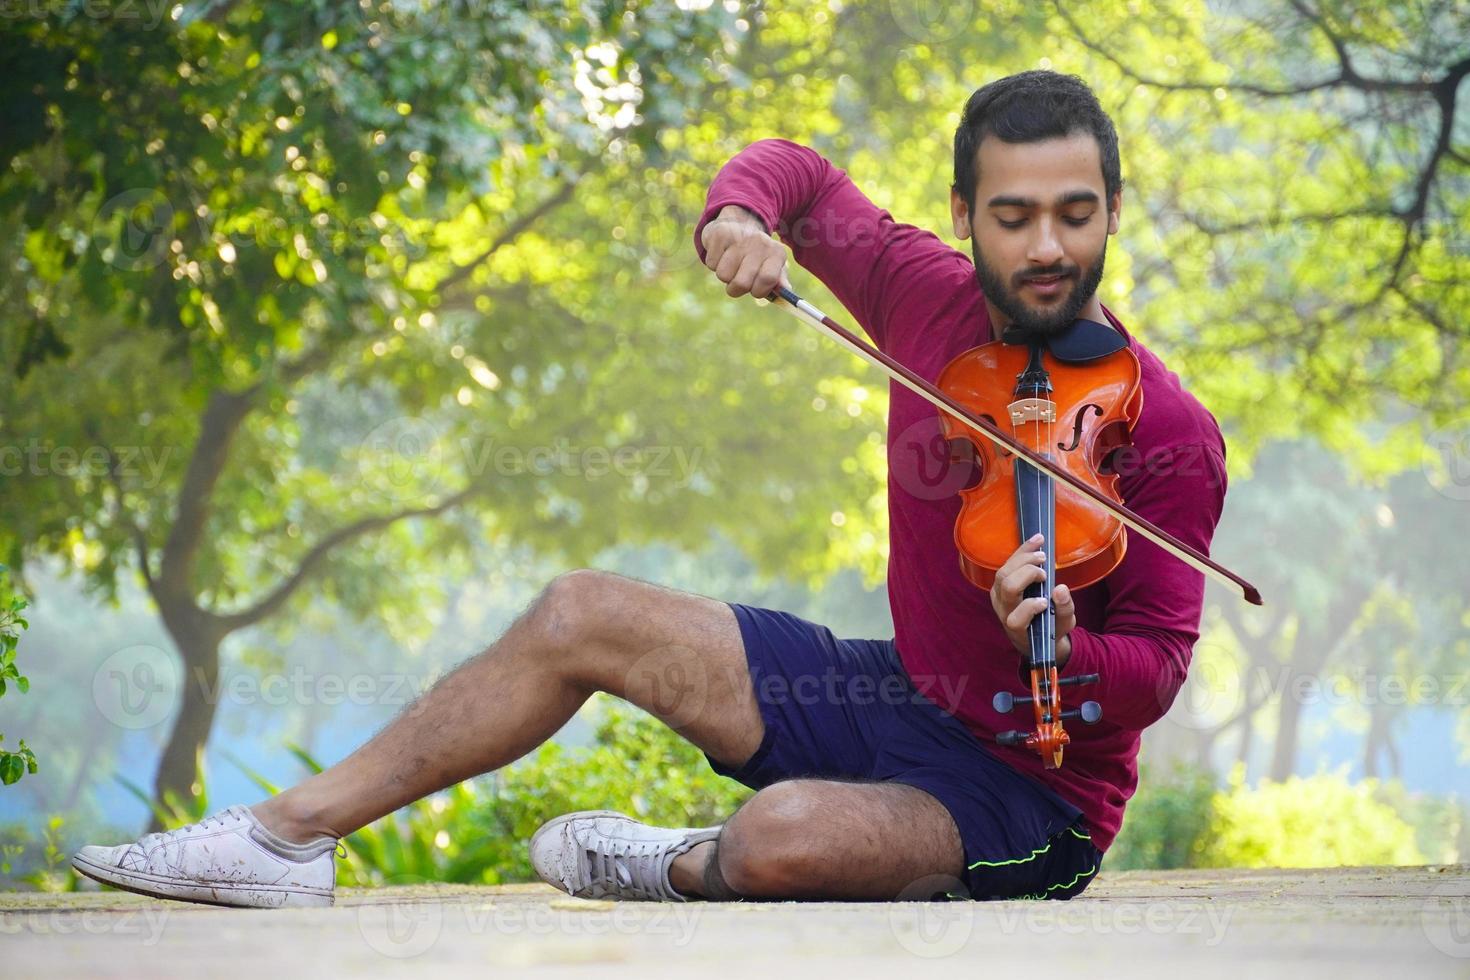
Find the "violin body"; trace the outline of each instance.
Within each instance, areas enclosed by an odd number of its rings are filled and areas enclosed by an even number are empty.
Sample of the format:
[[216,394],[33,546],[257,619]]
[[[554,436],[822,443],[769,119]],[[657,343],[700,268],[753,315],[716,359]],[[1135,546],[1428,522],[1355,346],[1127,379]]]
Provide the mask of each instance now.
[[[940,374],[936,385],[960,405],[996,424],[1019,442],[1118,503],[1118,475],[1104,470],[1109,453],[1131,442],[1131,430],[1143,406],[1139,364],[1133,352],[1125,347],[1083,365],[1060,361],[1044,349],[996,341],[973,348],[955,357]],[[946,413],[940,417],[954,460],[972,459],[980,473],[977,481],[960,492],[963,503],[954,531],[963,574],[975,585],[989,591],[997,571],[1032,532],[1022,525],[1035,523],[1046,539],[1045,549],[1055,564],[1056,581],[1076,590],[1101,580],[1121,562],[1126,548],[1125,525],[1113,512],[1064,487],[1055,496],[1053,516],[1045,514],[1055,484],[1014,454],[976,436],[974,429]],[[1037,357],[1050,390],[1022,390],[1018,385]],[[1039,512],[1023,522],[1023,509],[1034,509]]]

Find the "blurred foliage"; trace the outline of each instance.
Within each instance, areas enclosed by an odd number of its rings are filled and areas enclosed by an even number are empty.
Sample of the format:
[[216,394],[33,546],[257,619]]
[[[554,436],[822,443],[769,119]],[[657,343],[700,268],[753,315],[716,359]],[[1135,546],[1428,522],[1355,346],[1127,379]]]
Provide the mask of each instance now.
[[1367,779],[1352,783],[1341,773],[1289,778],[1282,782],[1264,781],[1254,789],[1245,784],[1243,767],[1233,769],[1227,789],[1214,799],[1211,825],[1204,850],[1203,865],[1214,867],[1329,867],[1347,865],[1397,865],[1426,863],[1416,845],[1414,828],[1378,797],[1378,780]]
[[[1464,494],[1442,492],[1421,468],[1380,480],[1364,479],[1340,456],[1313,440],[1272,443],[1258,451],[1249,478],[1231,482],[1227,505],[1212,546],[1212,556],[1233,569],[1246,569],[1266,600],[1264,607],[1249,607],[1224,592],[1210,589],[1194,675],[1181,699],[1187,724],[1199,739],[1195,762],[1226,768],[1235,760],[1254,765],[1253,748],[1269,749],[1265,775],[1280,782],[1298,770],[1303,738],[1302,717],[1313,708],[1333,707],[1333,728],[1363,732],[1362,773],[1389,777],[1401,775],[1400,740],[1415,709],[1454,711],[1460,724],[1470,723],[1470,703],[1461,692],[1470,660],[1470,629],[1461,582],[1470,581],[1470,551],[1446,545],[1445,531],[1465,522]],[[1221,758],[1214,751],[1222,736],[1239,732],[1238,752]],[[1460,738],[1460,754],[1470,751],[1470,739]]]
[[[20,673],[16,661],[16,650],[20,631],[28,627],[30,623],[21,615],[28,605],[25,598],[14,593],[6,566],[0,564],[0,697],[4,697],[13,686],[16,692],[23,694],[29,692],[30,680]],[[38,763],[33,751],[23,738],[19,741],[15,752],[4,749],[4,733],[0,731],[0,785],[11,785],[17,782],[27,773],[33,774],[38,771]]]
[[1401,787],[1369,779],[1351,783],[1343,773],[1324,773],[1277,782],[1265,780],[1253,788],[1245,784],[1242,766],[1234,768],[1224,788],[1217,788],[1210,773],[1185,765],[1161,772],[1145,767],[1138,792],[1129,805],[1123,828],[1106,859],[1110,869],[1213,867],[1330,867],[1352,865],[1408,865],[1459,860],[1455,845],[1462,817],[1458,799],[1410,798]]
[[1202,848],[1210,828],[1212,802],[1216,794],[1215,780],[1209,772],[1181,763],[1163,772],[1145,765],[1140,773],[1139,788],[1127,807],[1122,828],[1106,855],[1105,866],[1110,870],[1185,868],[1198,865]]

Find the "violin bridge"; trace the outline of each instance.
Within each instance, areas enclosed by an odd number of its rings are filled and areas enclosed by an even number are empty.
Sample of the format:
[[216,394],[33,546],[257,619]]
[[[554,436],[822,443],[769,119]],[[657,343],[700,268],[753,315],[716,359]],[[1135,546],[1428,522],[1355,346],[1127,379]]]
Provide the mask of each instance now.
[[1050,400],[1039,398],[1023,398],[1010,403],[1008,407],[1011,422],[1013,426],[1028,422],[1037,422],[1054,423],[1056,419],[1056,404]]

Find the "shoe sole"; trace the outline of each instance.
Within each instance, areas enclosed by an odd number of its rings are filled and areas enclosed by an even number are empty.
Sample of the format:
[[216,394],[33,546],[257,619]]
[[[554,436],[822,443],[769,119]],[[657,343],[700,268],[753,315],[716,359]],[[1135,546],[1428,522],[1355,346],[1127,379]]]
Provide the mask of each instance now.
[[72,867],[88,878],[130,892],[150,897],[235,908],[279,908],[328,907],[334,904],[333,891],[256,884],[245,886],[223,883],[211,884],[191,882],[141,872],[127,871],[77,855],[72,858]]

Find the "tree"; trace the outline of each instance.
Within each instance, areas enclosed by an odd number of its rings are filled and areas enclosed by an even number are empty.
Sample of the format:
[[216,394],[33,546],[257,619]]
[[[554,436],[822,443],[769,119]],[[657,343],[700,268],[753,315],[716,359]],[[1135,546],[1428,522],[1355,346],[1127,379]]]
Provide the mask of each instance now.
[[[0,23],[0,63],[16,92],[1,111],[0,235],[0,360],[12,373],[0,387],[0,558],[62,557],[105,594],[123,573],[141,575],[187,669],[183,700],[155,787],[186,795],[211,722],[221,643],[248,625],[284,624],[314,596],[403,632],[421,627],[438,575],[463,567],[466,543],[487,536],[579,564],[613,543],[661,540],[693,550],[721,531],[764,569],[815,579],[847,566],[879,576],[885,554],[881,389],[849,359],[771,313],[728,303],[694,261],[688,234],[714,169],[753,138],[783,135],[818,147],[896,215],[945,233],[949,140],[958,106],[978,83],[1042,61],[1087,74],[1123,129],[1125,174],[1145,220],[1125,220],[1125,247],[1110,263],[1107,300],[1188,378],[1242,449],[1300,431],[1351,444],[1386,392],[1416,412],[1375,466],[1405,466],[1405,433],[1465,392],[1463,369],[1431,355],[1444,335],[1416,307],[1452,311],[1465,277],[1441,219],[1463,214],[1462,153],[1449,130],[1395,288],[1343,319],[1322,311],[1391,257],[1384,243],[1237,234],[1194,205],[1224,183],[1251,212],[1299,214],[1363,183],[1349,151],[1363,142],[1413,143],[1413,124],[1300,94],[1217,99],[1229,72],[1280,71],[1275,38],[1185,2],[1142,4],[1125,25],[1103,6],[1077,11],[1015,3],[937,8],[891,4],[634,2],[441,5],[286,3],[189,4],[161,25],[89,19],[85,6]],[[1434,91],[1368,92],[1363,97],[1440,98],[1458,62],[1430,43],[1409,51],[1410,14],[1385,14],[1345,40],[1356,80],[1414,57],[1439,59]],[[1187,89],[1154,91],[1120,67],[1172,59]],[[1259,335],[1286,310],[1309,325],[1292,342]],[[1281,172],[1301,173],[1316,144],[1327,147],[1314,175],[1282,189]],[[1415,209],[1348,218],[1399,229]],[[1453,8],[1434,6],[1438,37],[1452,37]],[[1227,314],[1200,329],[1202,309]]]
[[1158,242],[1132,273],[1150,326],[1191,368],[1199,395],[1229,421],[1239,449],[1310,432],[1379,475],[1418,464],[1426,434],[1445,424],[1462,426],[1470,369],[1463,359],[1470,266],[1463,230],[1470,215],[1470,146],[1464,143],[1463,81],[1470,72],[1470,15],[1452,0],[1409,5],[1341,0],[1211,6],[1163,1],[1116,5],[1053,4],[1058,33],[1087,52],[1087,73],[1102,82],[1122,120],[1132,192],[1153,225]]

